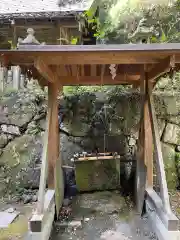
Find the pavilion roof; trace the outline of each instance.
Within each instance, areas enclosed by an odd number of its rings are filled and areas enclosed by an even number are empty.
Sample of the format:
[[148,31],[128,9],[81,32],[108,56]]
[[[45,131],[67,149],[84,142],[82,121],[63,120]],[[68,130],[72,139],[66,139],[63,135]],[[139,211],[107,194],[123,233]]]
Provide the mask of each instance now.
[[[63,85],[88,85],[107,84],[105,85],[114,84],[139,84],[143,68],[147,73],[147,77],[149,81],[153,81],[163,74],[168,72],[172,69],[179,67],[180,59],[180,43],[169,43],[167,44],[133,44],[111,45],[94,45],[89,46],[81,45],[72,46],[65,45],[61,46],[57,45],[40,45],[36,46],[28,45],[20,46],[19,50],[0,50],[0,55],[1,59],[5,64],[14,65],[19,65],[34,75],[34,77],[43,78],[44,84],[46,85],[50,82],[56,81]],[[114,63],[116,75],[113,81],[111,71],[109,68]]]

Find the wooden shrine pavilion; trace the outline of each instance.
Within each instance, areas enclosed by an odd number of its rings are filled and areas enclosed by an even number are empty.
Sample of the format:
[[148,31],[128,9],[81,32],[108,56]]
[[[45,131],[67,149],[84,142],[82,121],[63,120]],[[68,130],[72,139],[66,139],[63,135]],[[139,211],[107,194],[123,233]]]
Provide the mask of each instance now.
[[[106,85],[131,84],[135,87],[140,87],[140,91],[142,98],[142,107],[137,151],[136,190],[136,201],[138,213],[141,213],[145,201],[146,204],[146,210],[157,234],[160,239],[167,239],[176,240],[180,239],[178,228],[178,220],[171,210],[166,179],[156,116],[152,96],[152,90],[157,81],[163,74],[168,73],[177,69],[180,62],[180,44],[167,43],[169,44],[143,44],[101,45],[83,46],[25,45],[19,46],[19,50],[0,50],[0,60],[4,66],[18,65],[33,78],[38,79],[41,87],[48,86],[48,103],[47,126],[44,138],[44,147],[42,157],[42,166],[37,211],[33,216],[30,222],[31,233],[35,235],[41,234],[39,239],[48,239],[54,218],[55,208],[57,216],[62,205],[63,195],[63,181],[59,146],[58,105],[57,97],[63,86],[68,85]],[[153,189],[153,155],[155,155],[158,172],[158,178],[160,185],[160,197]],[[46,178],[48,178],[48,187],[49,189],[45,194]]]

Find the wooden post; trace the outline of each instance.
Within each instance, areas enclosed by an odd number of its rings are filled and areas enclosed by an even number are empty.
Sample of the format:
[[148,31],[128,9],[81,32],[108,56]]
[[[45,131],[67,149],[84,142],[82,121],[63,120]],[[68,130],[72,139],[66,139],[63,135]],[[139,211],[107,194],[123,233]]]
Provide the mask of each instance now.
[[140,118],[140,123],[139,136],[137,149],[136,162],[136,203],[137,211],[140,215],[142,213],[143,205],[144,205],[145,189],[146,183],[147,169],[145,163],[145,138],[144,113],[145,93],[145,84],[144,86],[145,80],[145,75],[144,66],[141,71],[141,81],[140,90],[142,106]]
[[150,116],[148,104],[148,94],[152,95],[152,84],[147,80],[146,73],[145,75],[145,92],[144,111],[144,127],[145,131],[144,142],[144,157],[145,163],[147,167],[147,187],[153,187],[153,145],[152,132]]
[[61,165],[62,165],[59,152],[59,147],[60,143],[59,133],[58,112],[58,98],[57,100],[58,92],[58,86],[54,83],[49,83],[48,90],[48,106],[51,112],[50,125],[49,135],[48,142],[48,188],[51,189],[55,189],[56,206],[56,210],[57,216],[59,215],[59,211],[61,207],[63,199],[63,189],[64,191],[63,177]]

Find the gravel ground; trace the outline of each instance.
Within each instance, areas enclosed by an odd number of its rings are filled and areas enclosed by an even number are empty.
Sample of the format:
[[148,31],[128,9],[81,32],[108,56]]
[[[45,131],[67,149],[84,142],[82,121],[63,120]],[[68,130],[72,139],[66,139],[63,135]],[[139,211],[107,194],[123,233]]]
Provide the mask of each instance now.
[[[114,192],[103,192],[91,194],[84,194],[79,196],[74,200],[72,216],[69,219],[62,228],[62,224],[58,223],[52,236],[52,240],[70,240],[68,239],[77,240],[98,240],[102,239],[109,240],[127,240],[131,239],[136,240],[158,240],[147,224],[147,218],[139,219],[139,217],[134,214],[132,204],[128,199],[127,201],[116,191]],[[0,240],[19,240],[24,239],[23,236],[27,229],[28,218],[30,218],[32,211],[35,206],[35,203],[31,204],[7,204],[0,202],[0,210],[6,209],[10,207],[14,207],[21,212],[20,216],[15,221],[6,231],[0,230]],[[180,220],[180,192],[170,192],[170,198],[172,210]]]
[[56,224],[56,233],[53,234],[52,239],[55,240],[70,240],[68,239],[77,240],[97,240],[101,239],[110,240],[149,240],[157,240],[156,236],[150,228],[147,222],[147,218],[140,219],[133,211],[133,207],[130,201],[126,201],[124,197],[121,196],[119,192],[115,191],[116,192],[99,192],[91,194],[87,194],[79,195],[74,203],[72,207],[72,214],[73,218],[71,218],[67,221]]

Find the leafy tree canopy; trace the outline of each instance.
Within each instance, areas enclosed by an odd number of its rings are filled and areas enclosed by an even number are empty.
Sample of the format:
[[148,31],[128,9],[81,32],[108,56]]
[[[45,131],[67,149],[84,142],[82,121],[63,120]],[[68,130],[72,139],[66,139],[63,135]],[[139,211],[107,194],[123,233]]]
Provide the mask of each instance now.
[[[180,39],[180,0],[99,0],[99,18],[94,20],[99,23],[98,26],[97,37],[107,43],[119,43],[142,42],[178,42]],[[91,13],[87,11],[86,16],[90,17],[89,18],[89,22],[92,23]]]

